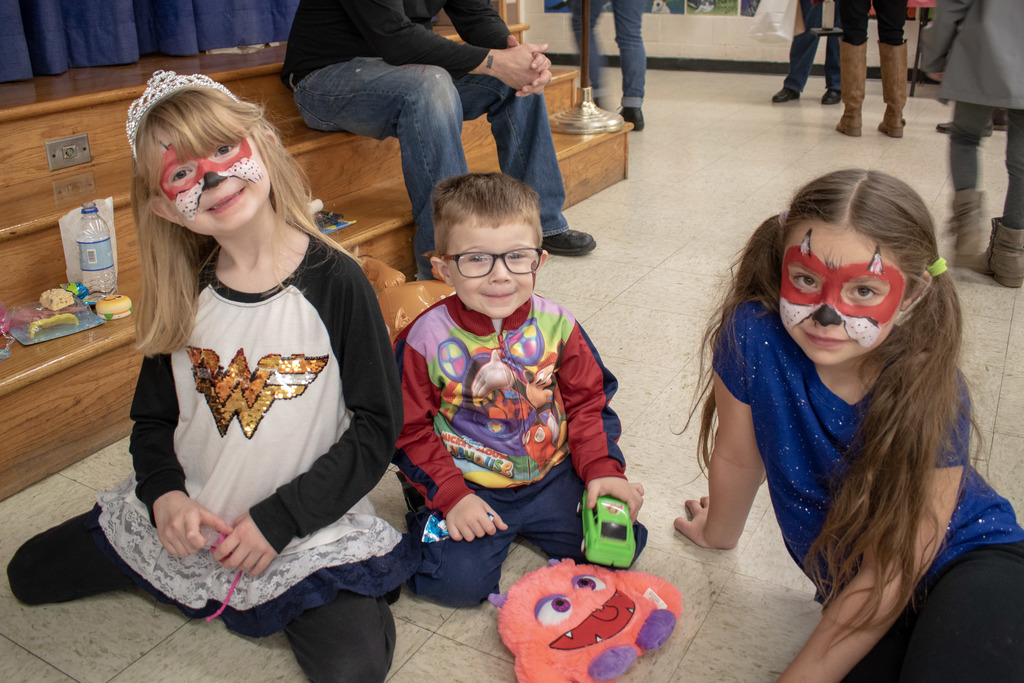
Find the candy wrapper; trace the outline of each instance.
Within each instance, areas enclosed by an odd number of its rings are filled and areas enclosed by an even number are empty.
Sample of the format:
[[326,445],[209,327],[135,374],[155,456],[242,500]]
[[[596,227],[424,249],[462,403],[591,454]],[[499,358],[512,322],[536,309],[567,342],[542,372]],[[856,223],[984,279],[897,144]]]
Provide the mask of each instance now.
[[[434,513],[428,519],[425,525],[421,541],[424,543],[431,543],[440,541],[450,537],[446,522],[438,513]],[[493,514],[487,513],[490,519],[494,518]]]

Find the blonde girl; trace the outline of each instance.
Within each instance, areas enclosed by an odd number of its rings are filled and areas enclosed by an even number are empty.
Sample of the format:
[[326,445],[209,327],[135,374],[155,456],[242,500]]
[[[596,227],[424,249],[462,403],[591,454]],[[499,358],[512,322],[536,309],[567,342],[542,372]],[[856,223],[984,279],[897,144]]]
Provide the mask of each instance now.
[[157,72],[129,111],[127,130],[133,153],[132,203],[140,251],[142,290],[136,314],[138,347],[145,355],[131,410],[133,473],[115,490],[99,494],[95,509],[35,537],[23,545],[7,567],[13,593],[28,604],[65,601],[136,584],[191,617],[222,618],[230,630],[256,637],[284,630],[302,670],[313,680],[383,681],[394,651],[395,626],[386,600],[415,569],[411,542],[376,515],[366,496],[386,470],[401,423],[401,393],[388,337],[371,289],[355,260],[319,236],[308,210],[309,195],[301,175],[259,106],[240,101],[223,86],[204,76]]
[[958,366],[962,322],[956,291],[938,255],[931,218],[919,196],[902,181],[875,171],[843,170],[817,178],[799,191],[788,210],[765,221],[751,237],[736,267],[731,291],[704,340],[714,367],[705,371],[699,441],[709,477],[709,496],[685,502],[686,515],[675,520],[675,528],[700,547],[731,548],[737,543],[759,485],[765,479],[788,551],[816,585],[823,619],[779,680],[1024,680],[1024,534],[1009,503],[990,488],[969,464],[970,403]]

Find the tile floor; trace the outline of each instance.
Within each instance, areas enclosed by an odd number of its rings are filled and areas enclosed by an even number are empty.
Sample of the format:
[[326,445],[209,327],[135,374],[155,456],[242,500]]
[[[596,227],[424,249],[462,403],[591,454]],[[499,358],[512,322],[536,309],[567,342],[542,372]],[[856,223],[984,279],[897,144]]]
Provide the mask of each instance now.
[[[644,133],[631,134],[630,178],[567,211],[571,225],[594,233],[600,246],[586,259],[552,258],[539,277],[540,292],[567,305],[580,318],[621,385],[614,403],[624,426],[622,441],[632,479],[644,482],[648,493],[641,518],[650,530],[650,543],[635,568],[671,580],[684,595],[686,611],[667,645],[639,659],[624,681],[770,681],[785,667],[819,618],[809,584],[785,554],[765,490],[760,492],[738,548],[728,551],[705,551],[684,540],[671,526],[684,501],[707,491],[696,462],[694,430],[682,431],[694,389],[698,341],[734,254],[760,220],[782,209],[798,185],[825,171],[851,165],[882,169],[906,179],[932,208],[938,226],[945,223],[952,194],[947,164],[947,138],[933,131],[936,123],[950,119],[950,109],[934,100],[934,87],[922,87],[906,105],[906,137],[895,141],[873,130],[883,111],[880,82],[868,82],[863,138],[846,138],[833,130],[842,106],[822,107],[823,78],[812,78],[803,100],[781,106],[769,103],[783,78],[769,76],[650,71]],[[282,635],[254,641],[228,633],[220,623],[194,622],[138,593],[116,593],[68,604],[29,608],[19,605],[5,587],[0,588],[0,681],[236,681],[301,680],[301,674]],[[1024,503],[1024,422],[1019,417],[1024,399],[1024,327],[1014,314],[1018,293],[973,273],[955,271],[969,325],[965,364],[984,434],[981,466],[998,489],[1020,507]],[[405,594],[394,607],[399,639],[390,678],[397,683],[514,681],[512,658],[499,639],[493,606],[451,610]],[[0,503],[0,562],[4,567],[18,545],[31,535],[91,506],[96,491],[116,484],[131,466],[123,441]],[[988,216],[999,213],[1006,185],[1003,132],[983,144],[981,164]],[[371,495],[381,514],[398,527],[403,524],[403,505],[396,479],[388,475]],[[502,589],[545,561],[533,548],[518,544],[506,561]]]

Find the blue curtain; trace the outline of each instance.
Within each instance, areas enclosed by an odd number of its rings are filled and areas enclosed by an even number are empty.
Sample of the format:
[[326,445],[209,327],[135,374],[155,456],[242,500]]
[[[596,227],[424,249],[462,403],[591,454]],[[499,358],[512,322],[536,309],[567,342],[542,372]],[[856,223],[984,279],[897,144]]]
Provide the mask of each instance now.
[[59,74],[72,67],[135,63],[141,54],[157,52],[173,55],[187,55],[210,49],[285,41],[299,0],[0,0],[0,82],[28,79],[35,75]]

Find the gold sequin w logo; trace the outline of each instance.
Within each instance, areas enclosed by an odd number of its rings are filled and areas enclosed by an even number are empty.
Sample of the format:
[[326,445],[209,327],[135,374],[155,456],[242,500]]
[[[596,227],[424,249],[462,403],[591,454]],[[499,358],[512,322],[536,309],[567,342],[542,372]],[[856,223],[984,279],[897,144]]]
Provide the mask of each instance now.
[[236,417],[246,437],[251,439],[264,416],[276,400],[292,399],[304,393],[327,364],[329,357],[306,358],[304,354],[283,357],[279,354],[269,354],[260,359],[254,371],[250,371],[243,349],[239,349],[226,369],[221,367],[219,355],[212,350],[187,347],[197,390],[205,397],[221,436],[225,435],[232,419]]

